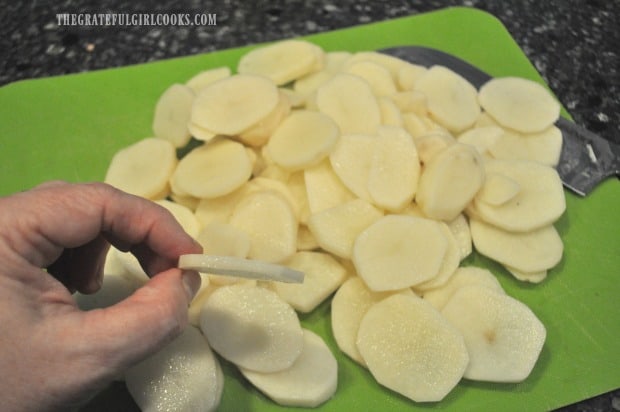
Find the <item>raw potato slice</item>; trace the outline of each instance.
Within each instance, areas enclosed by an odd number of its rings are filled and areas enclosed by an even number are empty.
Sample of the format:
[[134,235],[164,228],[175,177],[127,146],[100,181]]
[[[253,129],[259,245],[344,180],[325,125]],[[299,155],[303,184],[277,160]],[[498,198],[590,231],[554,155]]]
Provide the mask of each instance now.
[[357,345],[357,336],[360,323],[367,310],[375,303],[380,301],[390,296],[394,293],[400,293],[413,295],[412,289],[403,289],[402,291],[388,292],[374,292],[368,289],[364,282],[357,276],[352,276],[343,283],[338,289],[333,298],[331,304],[331,324],[333,335],[340,350],[361,365],[366,367],[366,364],[358,350]]
[[228,139],[222,138],[210,142],[193,150],[181,159],[171,179],[172,185],[182,192],[198,198],[213,198],[229,194],[244,184],[250,178],[252,170],[252,163],[243,145]]
[[459,214],[456,218],[448,223],[448,227],[449,227],[459,246],[461,261],[471,254],[472,250],[472,242],[471,233],[469,228],[469,224],[466,218],[463,214]]
[[244,258],[248,255],[250,247],[250,238],[246,233],[226,223],[212,222],[202,228],[202,229],[196,237],[196,239],[202,246],[205,254],[225,256],[232,256]]
[[431,220],[401,215],[389,215],[383,217],[364,230],[357,238],[354,245],[352,259],[358,274],[365,282],[371,290],[376,291],[396,290],[417,285],[434,277],[438,274],[448,248],[448,242],[438,222]]
[[390,55],[372,51],[364,51],[362,52],[358,52],[352,55],[346,62],[345,68],[357,63],[366,61],[375,63],[385,68],[390,72],[391,76],[395,79],[402,68],[411,64],[399,58]]
[[565,198],[562,183],[556,170],[551,167],[528,161],[492,160],[485,163],[486,174],[501,174],[517,182],[520,188],[518,194],[508,201],[498,206],[483,202],[476,197],[468,209],[468,213],[475,215],[483,220],[506,230],[513,231],[525,232],[549,225],[556,221],[563,213],[566,207]]
[[375,149],[377,151],[376,136],[372,135],[356,134],[347,134],[341,136],[338,142],[329,157],[332,168],[335,173],[346,187],[358,197],[369,202],[373,202],[368,189],[368,181]]
[[325,250],[332,253],[337,256],[348,259],[352,257],[353,248],[355,240],[360,233],[373,223],[383,217],[383,213],[371,204],[361,199],[355,199],[339,205],[338,205],[315,214],[311,215],[308,222],[308,226],[320,246]]
[[132,397],[142,411],[147,412],[170,410],[187,412],[200,411],[215,411],[219,406],[224,385],[224,377],[219,362],[211,350],[207,342],[198,329],[189,325],[181,335],[157,353],[131,367],[126,373],[126,382],[127,388]]
[[494,206],[499,206],[513,199],[520,192],[520,187],[519,183],[505,175],[496,173],[487,173],[485,183],[476,195],[477,200]]
[[194,98],[194,92],[189,87],[178,84],[172,84],[161,96],[156,104],[152,127],[155,136],[169,141],[176,147],[182,147],[187,144],[190,138],[190,133],[187,126],[191,116],[191,111]]
[[197,125],[218,134],[235,135],[245,130],[267,116],[277,105],[279,98],[278,90],[275,84],[262,76],[237,74],[213,83],[201,91],[196,97],[192,108],[191,121]]
[[529,376],[539,356],[546,338],[546,329],[536,316],[526,305],[504,293],[499,293],[487,287],[468,286],[462,288],[455,293],[442,310],[442,315],[462,333],[469,354],[470,362],[463,376],[468,379],[498,382],[521,382]]
[[310,211],[307,194],[307,190],[305,182],[304,171],[299,171],[290,175],[286,183],[286,185],[290,192],[297,209],[296,212],[300,224],[306,225],[311,212]]
[[259,176],[251,180],[248,184],[248,189],[247,194],[255,191],[272,190],[282,196],[289,204],[297,220],[301,213],[301,206],[298,201],[298,200],[292,192],[290,187],[284,182],[271,178]]
[[556,126],[552,126],[539,133],[527,134],[520,134],[513,132],[507,131],[488,149],[491,156],[497,159],[505,159],[528,160],[555,167],[559,162],[563,140],[561,131]]
[[503,264],[523,272],[535,272],[542,271],[552,268],[560,262],[563,252],[563,243],[555,227],[550,225],[528,232],[509,232],[475,219],[470,219],[470,227],[474,246],[479,253]]
[[478,97],[481,107],[503,126],[525,133],[533,133],[540,132],[549,127],[560,117],[560,105],[547,89],[535,82],[524,78],[505,77],[503,78],[495,78],[489,81],[480,88]]
[[449,281],[458,267],[461,259],[461,254],[460,247],[450,229],[445,223],[440,223],[440,227],[448,242],[448,247],[441,266],[436,276],[429,280],[415,286],[416,292],[423,292],[435,288],[443,286],[447,282]]
[[488,269],[473,267],[459,267],[447,283],[438,288],[424,292],[423,298],[440,312],[453,295],[462,288],[468,286],[472,286],[487,287],[498,293],[505,293],[501,285],[495,276]]
[[166,200],[155,201],[159,205],[167,209],[171,213],[187,234],[194,238],[197,236],[201,229],[201,224],[190,209],[177,203]]
[[303,110],[294,112],[281,123],[271,136],[267,145],[267,149],[274,162],[288,170],[294,171],[303,169],[317,164],[329,154],[338,141],[339,135],[339,129],[335,122],[325,114]]
[[483,162],[478,153],[473,147],[459,143],[455,143],[438,154],[426,165],[420,178],[416,197],[416,201],[424,213],[430,218],[447,221],[453,220],[461,213],[474,197],[484,182],[485,174]]
[[198,125],[190,121],[187,126],[188,130],[192,137],[193,137],[197,140],[207,142],[211,140],[217,136],[217,134]]
[[228,221],[232,226],[248,234],[251,241],[250,251],[247,256],[251,259],[262,260],[275,263],[283,261],[291,257],[296,252],[296,244],[298,223],[288,202],[281,196],[274,191],[266,190],[248,194],[238,203]]
[[430,133],[423,134],[415,138],[414,142],[419,155],[420,162],[424,165],[429,163],[435,156],[453,144],[456,140],[450,135],[443,132],[428,132]]
[[306,188],[309,209],[312,215],[354,199],[355,195],[343,184],[341,180],[335,173],[331,165],[330,161],[325,160],[316,166],[304,170],[304,180]]
[[290,268],[305,273],[303,283],[299,284],[287,283],[273,283],[272,287],[281,298],[288,303],[296,310],[303,313],[308,313],[312,311],[337,289],[343,283],[347,276],[346,269],[337,262],[331,255],[321,252],[298,252],[290,259],[286,261],[286,266]]
[[199,93],[201,90],[214,82],[231,76],[231,71],[229,67],[219,67],[217,68],[211,69],[200,72],[188,80],[185,85],[194,91],[194,93]]
[[527,272],[521,271],[517,269],[505,266],[506,270],[508,270],[517,280],[533,283],[539,283],[546,279],[547,275],[547,270],[538,271],[534,272]]
[[414,64],[407,64],[399,69],[396,77],[397,83],[398,88],[402,91],[408,91],[413,89],[418,79],[427,71],[426,67]]
[[150,199],[156,199],[165,197],[169,190],[168,181],[177,165],[176,151],[173,145],[167,140],[156,138],[146,138],[120,150],[113,156],[105,176],[105,182],[119,189],[135,195]]
[[433,66],[417,79],[414,89],[425,94],[428,100],[428,109],[432,117],[443,126],[453,132],[460,132],[472,126],[480,114],[480,107],[477,100],[477,89],[465,79],[451,70],[442,66]]
[[280,89],[279,94],[278,102],[272,111],[266,116],[250,127],[239,134],[238,138],[246,144],[255,147],[260,147],[267,143],[273,133],[281,123],[291,112],[291,104],[289,99]]
[[321,86],[316,93],[316,104],[319,111],[331,117],[338,125],[342,134],[355,133],[375,133],[381,122],[381,114],[377,100],[367,82],[355,75],[340,73]]
[[281,371],[290,367],[301,354],[303,347],[303,332],[296,312],[274,292],[264,288],[236,284],[222,287],[214,291],[203,306],[200,319],[201,329],[207,338],[213,349],[226,359],[242,368],[265,373]]
[[398,92],[389,97],[400,110],[403,113],[413,113],[419,116],[427,116],[427,97],[421,92],[413,90],[406,90],[408,91]]
[[489,154],[489,148],[498,142],[504,134],[506,132],[501,127],[495,126],[482,126],[478,127],[475,127],[464,132],[456,138],[458,142],[471,145],[475,147],[481,155],[485,155]]
[[467,366],[469,358],[463,338],[457,329],[451,325],[429,304],[418,297],[395,294],[377,303],[367,310],[360,324],[357,340],[357,346],[371,373],[380,384],[417,402],[434,402],[442,400],[460,381]]
[[338,378],[338,367],[336,359],[321,337],[307,329],[303,329],[303,335],[304,341],[303,350],[295,362],[287,369],[279,372],[269,373],[262,373],[241,369],[241,373],[258,389],[278,404],[285,406],[314,408],[329,400],[336,393]]
[[369,84],[376,97],[389,96],[397,92],[396,86],[389,70],[378,64],[371,61],[360,61],[347,65],[346,73],[347,73],[359,76]]
[[323,66],[323,51],[317,46],[304,40],[285,40],[255,49],[243,55],[238,64],[237,71],[242,74],[249,74],[260,75],[270,79],[278,85],[283,85],[308,74],[318,70]]
[[319,245],[314,235],[306,225],[301,225],[298,227],[297,246],[297,251],[311,251],[319,248]]
[[403,129],[399,127],[381,126],[378,130],[375,143],[375,148],[371,160],[367,186],[370,197],[376,205],[390,211],[397,211],[413,200],[417,188],[420,171],[420,165],[417,150],[412,137]]
[[189,195],[182,195],[171,192],[169,196],[172,201],[185,207],[189,209],[194,212],[200,203],[200,199]]
[[203,226],[213,222],[227,223],[236,205],[251,189],[247,183],[232,192],[223,196],[217,197],[212,199],[208,198],[201,199],[195,211],[195,214],[197,218]]
[[104,274],[100,289],[96,292],[92,294],[83,294],[78,292],[74,296],[76,302],[79,308],[84,311],[108,307],[120,302],[130,296],[135,290],[135,286],[127,277],[120,274]]
[[378,102],[381,114],[381,124],[383,125],[401,127],[405,124],[404,123],[400,110],[393,100],[387,97],[381,97],[376,101]]

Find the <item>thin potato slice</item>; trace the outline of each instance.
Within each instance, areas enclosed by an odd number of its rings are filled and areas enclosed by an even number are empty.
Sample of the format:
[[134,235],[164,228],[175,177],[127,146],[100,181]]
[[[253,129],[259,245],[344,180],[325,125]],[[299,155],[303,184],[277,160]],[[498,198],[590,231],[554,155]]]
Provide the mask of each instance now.
[[439,153],[426,165],[420,177],[416,200],[424,214],[432,218],[447,221],[453,220],[461,213],[474,197],[484,182],[485,172],[484,166],[479,154],[473,147],[459,143],[454,143]]
[[501,139],[505,132],[501,127],[495,126],[481,126],[469,129],[458,136],[457,141],[461,143],[471,145],[475,147],[481,155],[489,155],[489,149],[497,142]]
[[334,149],[329,155],[329,159],[333,170],[347,188],[358,197],[369,202],[373,201],[368,189],[368,181],[370,173],[373,156],[377,147],[376,140],[376,136],[372,135],[358,134],[344,134],[340,138]]
[[143,411],[152,411],[171,410],[187,412],[198,411],[216,411],[220,403],[224,385],[224,377],[218,360],[210,349],[209,345],[197,328],[190,326],[184,330],[182,334],[160,351],[131,367],[126,373],[126,382],[127,388],[133,399]]
[[464,375],[466,379],[499,382],[520,382],[529,376],[539,356],[546,338],[546,331],[544,326],[532,311],[526,305],[504,293],[500,293],[487,287],[475,286],[466,286],[457,291],[450,299],[440,313],[462,333],[470,360]]
[[424,165],[428,164],[438,154],[453,144],[455,140],[451,135],[444,132],[435,131],[423,134],[414,139],[414,142],[419,156],[420,162]]
[[285,40],[255,49],[243,55],[238,64],[237,71],[242,74],[250,74],[263,76],[271,80],[277,85],[283,85],[318,70],[323,66],[324,52],[317,46],[309,42],[301,40]]
[[516,182],[520,188],[519,192],[509,200],[499,205],[495,205],[481,201],[485,198],[475,198],[468,208],[468,213],[505,230],[525,232],[549,225],[556,221],[564,213],[566,206],[562,183],[556,169],[530,161],[502,160],[492,160],[485,163],[486,174],[501,174]]
[[539,133],[523,134],[507,131],[492,145],[488,149],[491,156],[497,159],[505,159],[528,160],[554,167],[558,164],[560,157],[563,140],[561,131],[556,126],[552,126]]
[[346,72],[360,77],[366,81],[370,86],[376,97],[389,96],[397,92],[397,89],[393,78],[389,70],[374,62],[370,61],[358,61],[347,65]]
[[249,258],[275,263],[284,261],[292,256],[296,250],[297,233],[298,223],[290,205],[282,196],[272,190],[264,190],[247,194],[235,208],[229,220],[230,224],[249,235],[251,242],[250,250],[248,254]]
[[276,129],[289,115],[291,111],[291,103],[289,98],[280,89],[279,94],[278,102],[274,108],[269,114],[247,129],[241,132],[238,137],[243,143],[253,147],[259,147],[266,144]]
[[291,367],[303,350],[303,331],[295,311],[274,292],[264,288],[239,284],[219,287],[208,298],[201,311],[200,320],[201,329],[214,350],[226,359],[242,368],[265,373],[281,371]]
[[437,309],[441,311],[455,293],[462,288],[468,286],[474,286],[487,287],[498,293],[505,293],[501,285],[493,273],[491,273],[488,269],[473,266],[469,267],[459,267],[447,283],[438,288],[429,290],[423,293],[423,298]]
[[477,200],[494,206],[499,206],[511,200],[518,194],[521,189],[519,183],[505,175],[496,173],[487,173],[485,182],[480,190],[476,195]]
[[304,340],[302,352],[295,362],[287,369],[279,372],[269,373],[260,373],[241,368],[241,373],[258,389],[274,401],[283,406],[306,407],[310,408],[319,406],[330,399],[336,393],[338,377],[338,367],[337,362],[331,351],[321,337],[307,329],[303,329]]
[[195,149],[181,159],[172,177],[172,185],[184,193],[200,198],[213,198],[225,195],[232,192],[247,182],[251,175],[252,169],[251,160],[242,144],[223,138],[211,142]]
[[533,133],[540,132],[551,126],[560,116],[560,105],[547,89],[538,83],[527,79],[514,77],[493,78],[480,88],[478,97],[481,107],[503,126],[524,133]]
[[191,89],[197,94],[204,88],[213,83],[217,81],[231,76],[231,71],[229,67],[219,67],[203,71],[200,72],[188,80],[185,85]]
[[318,89],[316,93],[316,104],[319,111],[331,117],[338,125],[342,134],[355,133],[375,133],[381,122],[381,112],[376,98],[367,82],[355,75],[341,73],[336,75]]
[[357,276],[353,276],[348,279],[339,287],[332,300],[331,305],[331,322],[332,332],[339,349],[362,366],[367,366],[357,347],[357,336],[360,323],[367,310],[375,303],[380,301],[390,296],[394,293],[400,293],[413,295],[412,290],[408,288],[400,291],[380,292],[374,292],[367,288],[363,280]]
[[460,214],[453,220],[447,223],[458,244],[462,260],[471,254],[472,250],[472,241],[471,234],[468,221],[464,214]]
[[358,235],[365,229],[383,216],[382,212],[371,204],[361,199],[355,199],[311,215],[308,221],[308,226],[315,238],[318,244],[325,250],[333,254],[342,258],[350,259],[352,255],[354,242]]
[[325,160],[314,167],[303,170],[309,209],[312,215],[330,208],[354,199],[355,195],[342,183],[342,181],[334,171],[330,161]]
[[273,283],[272,287],[281,298],[288,303],[296,310],[302,313],[308,313],[312,311],[333,293],[343,283],[347,276],[346,269],[338,263],[338,261],[328,254],[323,252],[315,252],[303,251],[297,253],[291,258],[285,262],[288,267],[299,272],[304,273],[303,283],[298,284],[288,283]]
[[238,74],[215,82],[203,89],[196,97],[193,104],[191,116],[191,122],[217,134],[235,135],[245,130],[267,116],[277,105],[279,98],[278,90],[275,84],[262,76]]
[[504,266],[506,270],[507,270],[517,279],[521,281],[533,283],[539,283],[546,279],[548,272],[547,270],[538,271],[532,272],[525,272],[508,266]]
[[207,142],[211,140],[217,136],[217,134],[198,125],[190,121],[187,126],[188,130],[192,137],[193,137],[197,140]]
[[354,244],[352,260],[358,273],[372,291],[381,291],[396,290],[414,286],[433,278],[437,275],[441,267],[448,248],[448,241],[438,222],[431,220],[401,215],[388,215],[380,219],[371,225],[358,236]]
[[428,100],[428,109],[433,118],[444,127],[453,132],[460,132],[472,126],[480,113],[480,107],[477,100],[477,90],[464,78],[451,70],[441,66],[433,66],[417,79],[414,89],[425,94]]
[[173,84],[163,93],[156,104],[152,127],[154,135],[157,137],[168,140],[176,147],[182,147],[189,141],[190,135],[187,125],[190,119],[192,106],[194,99],[194,93],[189,87],[178,84]]
[[460,332],[445,319],[429,304],[416,296],[399,294],[395,294],[369,307],[360,324],[357,340],[357,346],[371,373],[380,384],[417,402],[434,402],[442,400],[460,381],[468,364],[469,358],[466,347]]
[[461,253],[459,245],[455,237],[452,233],[448,225],[444,223],[440,223],[440,227],[448,242],[448,246],[439,271],[436,276],[429,280],[414,286],[416,292],[422,292],[442,286],[449,281],[457,269],[461,259]]
[[146,138],[118,151],[113,157],[108,168],[104,181],[109,184],[119,189],[135,195],[151,199],[165,198],[169,190],[168,182],[177,164],[175,148],[169,141],[157,138]]
[[527,232],[509,232],[475,219],[470,219],[470,225],[472,237],[476,251],[496,261],[522,272],[535,272],[542,271],[552,268],[560,262],[563,252],[563,243],[556,229],[550,225]]
[[339,137],[339,129],[335,122],[325,114],[303,110],[294,112],[283,121],[272,134],[266,147],[273,161],[287,170],[295,171],[316,165],[328,155],[336,144]]
[[166,200],[160,200],[155,202],[170,212],[187,234],[194,238],[196,237],[201,229],[201,224],[190,209],[180,204]]
[[376,101],[378,102],[381,114],[381,123],[382,125],[402,127],[404,123],[400,110],[393,100],[387,97],[381,97]]

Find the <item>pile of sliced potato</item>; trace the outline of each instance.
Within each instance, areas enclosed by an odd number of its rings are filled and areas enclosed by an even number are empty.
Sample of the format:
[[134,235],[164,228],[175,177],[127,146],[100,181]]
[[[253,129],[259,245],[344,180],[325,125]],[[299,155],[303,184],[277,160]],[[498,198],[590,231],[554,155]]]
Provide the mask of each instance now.
[[[495,78],[478,90],[459,75],[440,65],[427,69],[378,52],[327,52],[304,40],[290,40],[255,49],[240,59],[236,74],[225,66],[208,70],[165,91],[157,104],[153,124],[154,135],[115,154],[105,180],[122,189],[156,201],[168,208],[203,246],[206,254],[228,255],[288,265],[307,274],[303,285],[268,283],[204,274],[202,287],[189,308],[191,322],[200,329],[214,352],[238,366],[243,375],[263,393],[284,406],[318,406],[337,392],[337,362],[321,338],[302,327],[295,312],[308,313],[333,295],[330,323],[338,346],[343,352],[371,372],[380,384],[417,402],[441,401],[462,378],[511,383],[528,378],[545,341],[545,328],[529,308],[506,294],[491,271],[461,265],[472,249],[500,263],[519,280],[539,283],[562,258],[563,244],[553,225],[565,210],[564,191],[555,169],[561,148],[561,136],[553,124],[559,115],[559,105],[545,89],[527,79]],[[193,337],[196,329],[127,374],[127,385],[144,409],[159,408],[158,391],[167,390],[176,396],[175,410],[211,410],[218,405],[223,381],[216,359]],[[134,257],[112,250],[105,273],[130,280],[105,282],[103,290],[92,297],[78,296],[84,308],[110,304],[122,298],[147,279]],[[153,368],[153,362],[171,363],[187,349],[202,359],[187,377]],[[172,154],[192,139],[194,149],[178,160]],[[210,390],[198,386],[194,374],[204,369]]]

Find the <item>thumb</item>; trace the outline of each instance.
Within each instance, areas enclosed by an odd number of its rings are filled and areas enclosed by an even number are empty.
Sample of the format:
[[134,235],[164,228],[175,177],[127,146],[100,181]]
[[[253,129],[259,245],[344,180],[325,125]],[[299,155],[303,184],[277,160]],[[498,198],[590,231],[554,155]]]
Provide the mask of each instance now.
[[82,336],[97,347],[96,353],[101,355],[107,367],[120,371],[156,352],[179,335],[188,323],[188,306],[200,286],[201,280],[197,272],[173,268],[156,275],[124,301],[105,309],[85,312],[83,324],[86,330]]

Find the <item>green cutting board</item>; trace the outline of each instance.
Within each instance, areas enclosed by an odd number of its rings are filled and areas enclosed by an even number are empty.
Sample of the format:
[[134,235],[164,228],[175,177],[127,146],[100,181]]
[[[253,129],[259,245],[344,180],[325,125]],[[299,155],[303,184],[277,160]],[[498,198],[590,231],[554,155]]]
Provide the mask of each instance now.
[[[475,254],[465,263],[486,266],[495,273],[509,294],[527,303],[546,325],[548,337],[538,363],[528,380],[517,384],[495,384],[464,381],[440,403],[418,405],[379,386],[366,371],[338,351],[330,331],[329,303],[322,304],[314,313],[302,317],[303,324],[323,336],[336,355],[339,363],[339,388],[334,398],[319,409],[327,411],[392,411],[434,408],[449,408],[459,410],[549,410],[620,387],[620,244],[618,235],[620,227],[620,182],[613,178],[599,187],[586,199],[567,193],[567,211],[556,225],[566,245],[564,259],[543,284],[537,285],[520,284],[498,265]],[[50,179],[77,181],[101,180],[114,151],[150,135],[153,110],[158,97],[172,83],[185,81],[200,70],[223,65],[234,66],[248,47],[189,57],[102,71],[14,83],[0,89],[0,195],[20,191]],[[494,75],[515,75],[543,81],[498,19],[474,9],[455,8],[309,36],[307,38],[329,50],[370,50],[399,45],[416,44],[438,48],[466,59]],[[256,391],[225,362],[226,382],[221,405],[223,411],[274,411],[282,409]],[[106,410],[129,408],[126,393],[119,393],[118,386],[99,401],[106,402]]]

